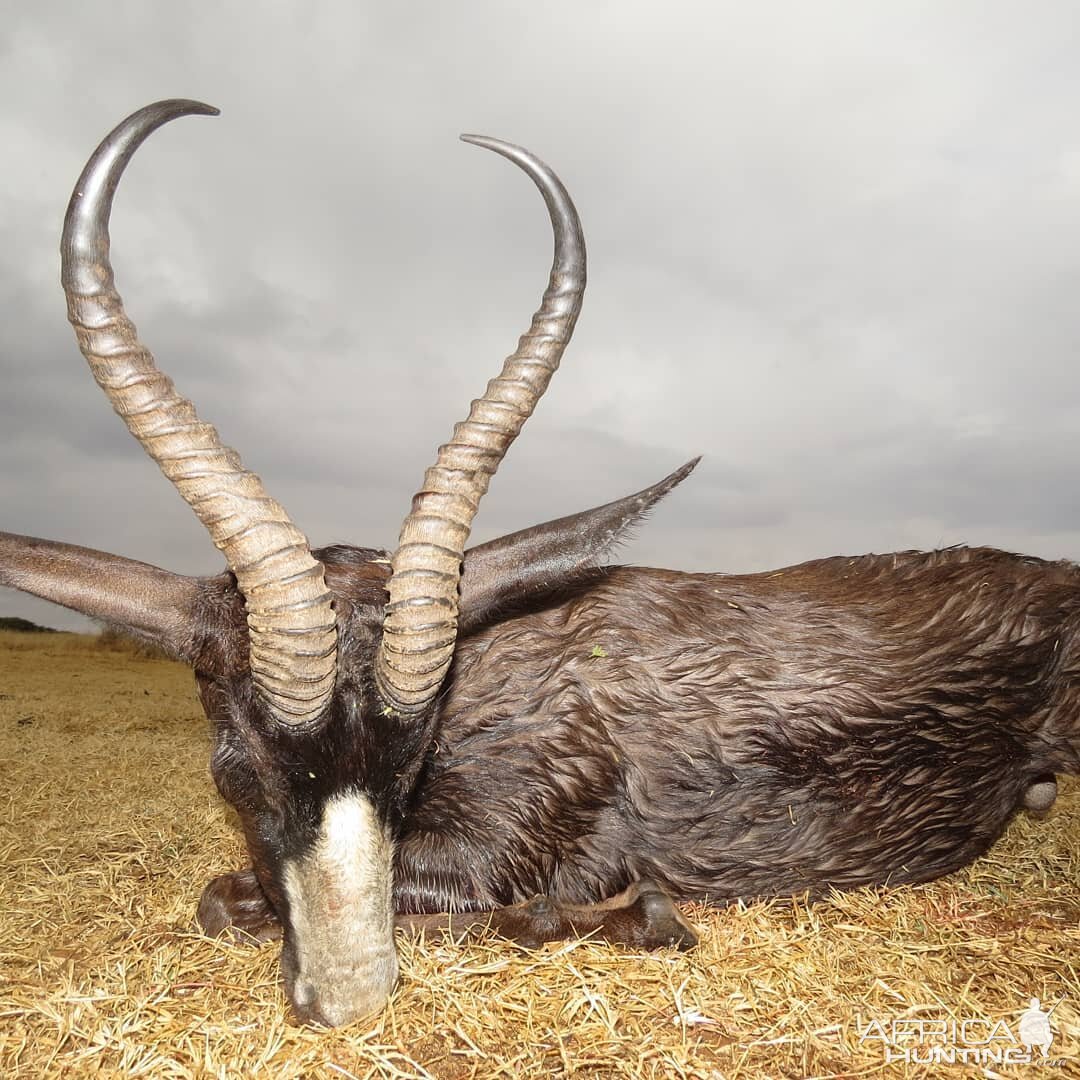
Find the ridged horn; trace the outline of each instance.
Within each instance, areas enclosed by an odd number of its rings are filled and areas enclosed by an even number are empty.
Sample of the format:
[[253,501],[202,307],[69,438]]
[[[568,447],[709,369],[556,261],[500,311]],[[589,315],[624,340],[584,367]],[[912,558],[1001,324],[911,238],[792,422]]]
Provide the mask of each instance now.
[[237,453],[223,445],[214,427],[200,421],[192,404],[177,393],[171,380],[157,369],[152,354],[141,343],[116,291],[110,259],[109,218],[118,181],[135,151],[152,132],[172,119],[191,114],[217,115],[218,109],[192,100],[165,100],[138,110],[116,127],[100,144],[79,179],[68,206],[61,245],[63,283],[71,324],[93,375],[126,425],[195,512],[234,574],[246,604],[253,680],[274,718],[286,724],[317,719],[332,695],[336,668],[336,622],[321,564],[311,556],[307,540],[278,503],[268,496],[257,476],[244,468]]
[[412,510],[403,523],[388,585],[389,598],[376,665],[376,685],[387,706],[406,714],[423,711],[435,695],[450,665],[457,636],[458,592],[464,549],[479,502],[505,453],[544,392],[571,337],[580,310],[586,279],[586,252],[579,218],[565,187],[549,167],[525,149],[492,138],[464,135],[462,140],[492,150],[519,166],[535,183],[546,202],[554,233],[554,259],[546,292],[529,329],[481,398],[473,402],[468,418],[455,426],[451,440],[439,449],[436,463],[426,471],[422,490],[413,498]]

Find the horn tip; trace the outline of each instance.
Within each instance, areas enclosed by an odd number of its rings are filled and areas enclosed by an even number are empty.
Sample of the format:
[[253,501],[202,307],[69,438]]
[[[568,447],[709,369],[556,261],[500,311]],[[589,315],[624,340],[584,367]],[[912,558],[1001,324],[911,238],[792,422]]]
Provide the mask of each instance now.
[[126,119],[122,124],[129,124],[135,121],[157,120],[156,126],[171,119],[187,115],[200,115],[217,116],[222,111],[217,107],[198,100],[183,98],[171,98],[157,101],[138,110]]
[[501,140],[488,136],[464,133],[459,136],[461,141],[474,145],[480,146],[484,148],[494,149],[511,145]]
[[195,100],[187,99],[182,99],[182,103],[188,107],[186,111],[190,114],[213,116],[218,116],[222,112],[219,107]]

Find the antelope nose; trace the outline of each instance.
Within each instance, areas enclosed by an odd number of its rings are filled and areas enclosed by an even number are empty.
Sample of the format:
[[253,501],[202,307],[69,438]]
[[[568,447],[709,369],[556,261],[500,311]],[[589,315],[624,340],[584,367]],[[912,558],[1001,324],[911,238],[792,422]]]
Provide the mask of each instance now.
[[298,1022],[304,1025],[331,1028],[341,1027],[379,1012],[385,1004],[386,998],[373,999],[365,1005],[345,1008],[328,1003],[313,1001],[307,1004],[301,1004],[297,999],[292,1002],[293,1012]]
[[317,1025],[329,1028],[341,1027],[380,1012],[385,1006],[396,984],[396,964],[393,979],[385,983],[352,988],[350,993],[347,987],[333,984],[325,988],[321,994],[314,981],[302,977],[295,980],[288,995],[293,1012],[298,1022],[308,1025]]

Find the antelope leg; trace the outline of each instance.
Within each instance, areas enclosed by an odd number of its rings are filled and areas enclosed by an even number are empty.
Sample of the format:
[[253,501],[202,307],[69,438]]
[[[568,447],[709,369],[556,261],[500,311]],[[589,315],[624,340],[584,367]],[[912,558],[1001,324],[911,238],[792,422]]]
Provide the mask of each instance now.
[[559,941],[589,935],[608,942],[643,949],[673,947],[683,950],[693,947],[698,939],[696,932],[666,893],[652,881],[639,881],[606,901],[591,905],[569,904],[541,895],[523,903],[483,912],[424,915],[396,915],[395,927],[439,938],[472,939],[491,931],[529,949],[550,941]]
[[197,911],[197,920],[204,933],[212,937],[224,936],[235,942],[266,942],[281,938],[281,926],[252,869],[228,873],[212,879],[204,889]]

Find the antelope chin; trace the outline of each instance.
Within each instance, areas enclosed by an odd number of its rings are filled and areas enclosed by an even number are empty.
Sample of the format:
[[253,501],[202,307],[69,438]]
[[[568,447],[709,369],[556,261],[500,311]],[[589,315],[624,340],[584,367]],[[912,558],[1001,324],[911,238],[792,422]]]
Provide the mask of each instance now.
[[341,1026],[380,1010],[397,984],[398,966],[393,934],[392,865],[393,844],[367,796],[357,793],[336,795],[326,803],[318,839],[308,854],[284,865],[283,880],[288,906],[288,927],[282,961],[286,992],[299,1019],[332,1027]]

